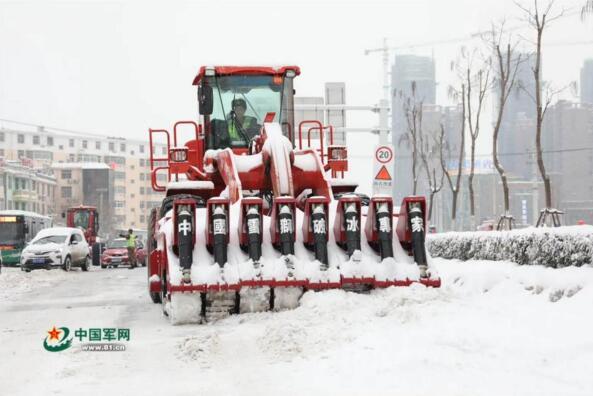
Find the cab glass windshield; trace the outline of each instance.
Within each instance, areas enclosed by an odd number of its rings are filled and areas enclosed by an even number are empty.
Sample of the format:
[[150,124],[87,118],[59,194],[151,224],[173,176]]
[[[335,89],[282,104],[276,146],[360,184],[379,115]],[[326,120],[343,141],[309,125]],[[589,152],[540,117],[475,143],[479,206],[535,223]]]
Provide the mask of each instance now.
[[254,136],[258,135],[267,113],[275,113],[274,122],[282,123],[284,132],[287,137],[292,137],[288,125],[292,120],[291,111],[287,110],[287,101],[292,107],[292,100],[286,100],[288,90],[292,96],[292,79],[277,75],[232,75],[207,77],[205,83],[211,86],[213,91],[213,111],[210,117],[211,134],[208,144],[208,148],[247,147]]

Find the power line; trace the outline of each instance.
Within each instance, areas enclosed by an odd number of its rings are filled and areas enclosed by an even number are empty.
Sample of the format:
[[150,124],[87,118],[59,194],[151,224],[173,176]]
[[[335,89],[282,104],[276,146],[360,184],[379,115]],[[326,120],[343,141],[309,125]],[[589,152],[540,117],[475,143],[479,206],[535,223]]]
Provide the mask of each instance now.
[[6,122],[18,125],[33,127],[38,128],[42,128],[43,130],[52,131],[64,132],[69,134],[81,136],[88,136],[104,138],[121,139],[125,138],[121,138],[112,136],[74,130],[56,127],[42,125],[25,122],[15,120],[5,119],[0,118],[0,122]]
[[[583,147],[581,148],[574,148],[551,150],[543,150],[541,154],[549,154],[569,152],[593,151],[593,147]],[[527,156],[530,155],[534,155],[538,152],[534,151],[526,151],[522,152],[498,153],[498,157],[514,156],[521,155]],[[374,157],[371,155],[349,155],[350,158],[363,158],[365,159]],[[492,154],[476,154],[475,157],[478,158],[488,158],[492,157]],[[411,158],[411,155],[400,155],[399,158]]]

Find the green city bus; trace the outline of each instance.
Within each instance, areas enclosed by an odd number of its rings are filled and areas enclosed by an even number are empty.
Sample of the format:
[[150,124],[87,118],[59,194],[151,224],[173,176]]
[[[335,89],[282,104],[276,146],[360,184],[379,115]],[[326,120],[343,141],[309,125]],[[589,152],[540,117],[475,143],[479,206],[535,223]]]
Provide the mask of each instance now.
[[4,210],[0,212],[0,255],[3,266],[16,266],[20,264],[21,251],[30,240],[34,238],[38,231],[47,228],[52,227],[52,218],[35,213],[18,210]]

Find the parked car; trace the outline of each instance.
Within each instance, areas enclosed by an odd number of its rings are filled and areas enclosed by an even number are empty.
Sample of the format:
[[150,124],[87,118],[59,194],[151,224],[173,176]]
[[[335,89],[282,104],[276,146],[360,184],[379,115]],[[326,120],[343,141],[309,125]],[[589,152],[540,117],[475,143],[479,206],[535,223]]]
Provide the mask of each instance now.
[[54,227],[41,230],[37,234],[27,245],[23,250],[21,256],[21,269],[28,272],[35,269],[50,269],[56,267],[61,267],[64,271],[69,271],[74,267],[79,267],[84,271],[88,271],[91,265],[91,261],[89,247],[83,233],[80,229],[67,227]]
[[[104,251],[101,257],[101,268],[111,267],[116,268],[121,265],[129,265],[129,261],[127,249],[127,240],[123,238],[117,238],[108,242]],[[146,265],[146,251],[141,241],[137,240],[136,245],[136,256],[137,264],[144,266]]]

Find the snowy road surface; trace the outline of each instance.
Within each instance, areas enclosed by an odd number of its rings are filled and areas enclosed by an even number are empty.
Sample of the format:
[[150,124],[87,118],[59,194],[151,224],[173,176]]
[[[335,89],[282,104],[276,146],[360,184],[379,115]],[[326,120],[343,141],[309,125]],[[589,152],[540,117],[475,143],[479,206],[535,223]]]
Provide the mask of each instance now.
[[[461,263],[435,259],[445,284],[440,290],[418,287],[382,290],[365,296],[337,291],[305,294],[299,308],[293,311],[240,315],[209,325],[171,326],[161,314],[161,307],[150,302],[145,290],[146,278],[145,269],[120,269],[64,272],[60,270],[27,273],[5,267],[0,275],[0,395],[293,395],[314,394],[347,395],[593,395],[593,268],[546,269],[534,266],[518,267],[509,263],[475,262]],[[52,326],[75,328],[128,328],[131,335],[124,352],[90,352],[81,350],[81,343],[75,337],[72,347],[62,352],[46,352],[42,342]]]

